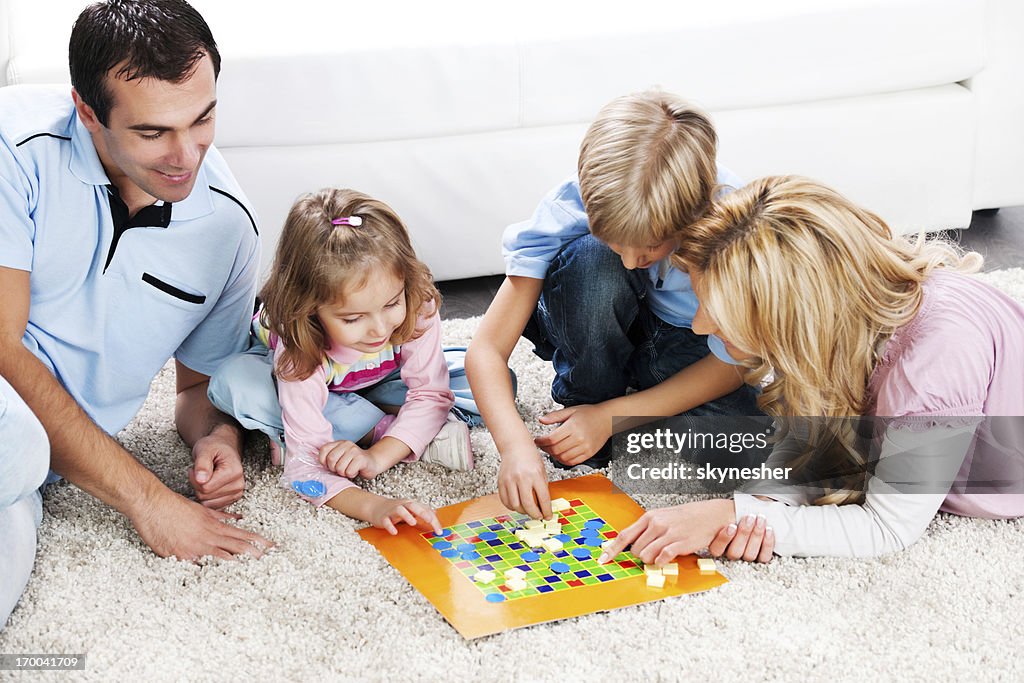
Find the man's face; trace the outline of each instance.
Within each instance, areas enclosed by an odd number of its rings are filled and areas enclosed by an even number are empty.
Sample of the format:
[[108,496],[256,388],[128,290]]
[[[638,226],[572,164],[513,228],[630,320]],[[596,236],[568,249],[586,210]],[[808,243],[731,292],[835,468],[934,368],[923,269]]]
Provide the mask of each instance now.
[[191,76],[179,84],[150,78],[129,81],[107,75],[107,82],[113,102],[106,127],[99,123],[91,109],[75,96],[80,116],[92,135],[97,151],[111,181],[124,195],[131,194],[137,202],[142,195],[172,203],[185,199],[193,188],[198,170],[214,137],[214,119],[216,100],[216,82],[211,61],[207,55],[202,57]]

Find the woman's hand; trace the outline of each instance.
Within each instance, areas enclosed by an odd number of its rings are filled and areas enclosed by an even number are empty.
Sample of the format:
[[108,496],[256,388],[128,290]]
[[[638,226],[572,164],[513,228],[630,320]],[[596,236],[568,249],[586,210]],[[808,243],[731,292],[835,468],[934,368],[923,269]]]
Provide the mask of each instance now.
[[725,557],[732,560],[766,563],[772,560],[774,555],[775,539],[774,530],[766,525],[766,519],[762,516],[747,515],[738,524],[732,523],[722,529],[708,547],[709,553],[715,557]]
[[678,556],[691,554],[708,547],[722,528],[727,526],[735,518],[735,507],[732,499],[714,499],[648,511],[636,522],[625,529],[614,539],[599,559],[599,563],[604,564],[612,560],[628,546],[632,545],[632,553],[646,564],[665,565]]

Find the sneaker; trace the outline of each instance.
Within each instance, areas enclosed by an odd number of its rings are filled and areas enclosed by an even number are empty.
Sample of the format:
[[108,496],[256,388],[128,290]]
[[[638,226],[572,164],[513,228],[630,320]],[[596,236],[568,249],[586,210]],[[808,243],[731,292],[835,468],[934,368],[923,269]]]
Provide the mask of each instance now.
[[286,450],[284,446],[278,444],[275,440],[271,439],[269,440],[271,461],[273,466],[283,466],[285,459]]
[[450,414],[448,419],[437,435],[428,445],[420,459],[421,462],[432,462],[440,464],[450,470],[465,471],[474,468],[474,460],[469,430],[468,426]]

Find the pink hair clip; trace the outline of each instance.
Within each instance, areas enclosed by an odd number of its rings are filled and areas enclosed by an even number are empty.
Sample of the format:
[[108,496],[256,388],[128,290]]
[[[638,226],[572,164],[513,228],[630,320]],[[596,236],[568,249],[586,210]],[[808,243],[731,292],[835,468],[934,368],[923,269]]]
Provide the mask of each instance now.
[[350,216],[348,217],[342,217],[336,218],[331,221],[331,224],[336,226],[345,225],[352,227],[358,227],[362,225],[363,221],[361,217],[357,216]]

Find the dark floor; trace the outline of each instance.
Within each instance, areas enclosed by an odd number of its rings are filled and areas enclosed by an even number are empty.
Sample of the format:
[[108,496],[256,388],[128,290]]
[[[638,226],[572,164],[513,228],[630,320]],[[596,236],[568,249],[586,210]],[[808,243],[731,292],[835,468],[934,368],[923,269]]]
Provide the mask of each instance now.
[[[969,229],[952,231],[951,237],[959,242],[966,249],[980,252],[985,258],[985,271],[1011,267],[1024,267],[1024,206],[1003,208],[995,212],[985,211],[975,213]],[[444,319],[472,317],[483,314],[503,280],[503,276],[494,276],[439,282],[438,286],[444,298],[441,314]]]

